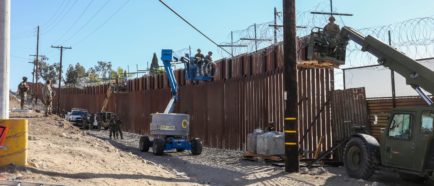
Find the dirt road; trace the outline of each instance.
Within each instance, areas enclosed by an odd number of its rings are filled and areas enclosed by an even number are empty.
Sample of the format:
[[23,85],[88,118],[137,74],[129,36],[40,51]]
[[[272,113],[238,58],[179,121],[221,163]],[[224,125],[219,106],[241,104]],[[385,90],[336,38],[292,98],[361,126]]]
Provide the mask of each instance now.
[[[284,172],[282,167],[271,166],[262,162],[253,162],[242,160],[240,151],[235,151],[206,148],[200,156],[193,156],[186,152],[176,153],[167,153],[163,156],[158,157],[149,152],[145,153],[138,151],[137,146],[140,135],[129,133],[124,133],[124,140],[108,140],[108,131],[84,131],[79,129],[61,118],[54,116],[46,118],[40,113],[17,113],[13,112],[11,116],[17,118],[29,118],[29,161],[31,166],[23,168],[11,166],[0,170],[0,183],[15,184],[19,182],[39,183],[63,185],[296,185],[331,185],[371,186],[386,185],[418,185],[411,183],[404,182],[392,173],[378,173],[371,181],[357,180],[347,177],[343,168],[326,168],[325,171],[313,170],[306,174],[288,174]],[[12,100],[11,108],[18,107],[16,100]],[[37,109],[41,109],[40,105],[36,107]]]

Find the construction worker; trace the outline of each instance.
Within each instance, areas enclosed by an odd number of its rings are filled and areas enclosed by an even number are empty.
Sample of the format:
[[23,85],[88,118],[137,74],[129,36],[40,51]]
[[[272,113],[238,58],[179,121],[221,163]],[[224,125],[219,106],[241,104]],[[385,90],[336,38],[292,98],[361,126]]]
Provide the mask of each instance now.
[[324,30],[324,33],[328,36],[326,37],[331,37],[336,38],[340,31],[340,29],[339,25],[335,24],[335,18],[332,16],[330,16],[329,19],[329,23],[325,26],[323,30]]
[[212,54],[214,54],[210,51],[209,50],[208,55],[206,55],[205,59],[206,63],[212,62]]
[[197,63],[203,60],[204,59],[204,55],[201,53],[201,49],[197,49],[197,53],[195,54],[195,58]]
[[43,102],[45,106],[45,116],[51,115],[52,113],[52,107],[53,93],[51,85],[51,81],[49,80],[47,80],[45,85],[42,91],[43,97]]
[[21,109],[22,111],[24,108],[25,101],[27,93],[29,90],[29,85],[27,83],[27,77],[23,77],[22,80],[23,80],[18,86],[18,91],[21,101],[21,105],[20,103]]
[[332,15],[331,17],[330,15],[329,22],[324,28],[324,33],[326,37],[326,39],[329,44],[329,52],[328,50],[329,55],[333,56],[335,55],[337,50],[338,50],[337,44],[338,36],[339,38],[340,29],[339,25],[335,24],[335,19]]

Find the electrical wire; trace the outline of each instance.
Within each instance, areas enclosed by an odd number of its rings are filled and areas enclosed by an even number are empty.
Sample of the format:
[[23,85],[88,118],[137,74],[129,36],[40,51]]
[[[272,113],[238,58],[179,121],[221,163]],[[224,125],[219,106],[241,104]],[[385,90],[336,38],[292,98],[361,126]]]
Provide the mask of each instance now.
[[95,1],[89,1],[89,2],[84,9],[80,14],[80,16],[75,19],[75,20],[64,33],[57,41],[59,41],[63,39],[74,27],[79,22],[83,16],[84,15],[85,15],[89,8],[92,4]]
[[194,29],[208,40],[225,52],[230,55],[232,54],[226,50],[208,36],[201,31],[187,20],[178,13],[168,5],[162,0],[159,0],[161,3],[171,11],[177,16],[181,19],[191,27]]
[[78,0],[74,0],[72,4],[72,6],[71,4],[68,8],[68,6],[66,6],[65,11],[61,11],[64,13],[60,15],[59,15],[55,21],[51,27],[49,27],[45,28],[45,31],[41,33],[41,35],[45,35],[45,34],[49,33],[55,29],[59,24],[70,12],[74,7],[77,4]]
[[60,43],[64,44],[74,38],[78,34],[82,31],[83,31],[86,26],[95,19],[104,8],[109,4],[110,0],[107,0],[91,17],[91,18],[77,30],[70,37],[62,42]]
[[95,33],[102,28],[116,15],[131,1],[129,0],[126,1],[112,14],[100,25],[84,37],[79,41],[74,43],[74,45],[78,45],[77,44],[82,42],[84,41]]

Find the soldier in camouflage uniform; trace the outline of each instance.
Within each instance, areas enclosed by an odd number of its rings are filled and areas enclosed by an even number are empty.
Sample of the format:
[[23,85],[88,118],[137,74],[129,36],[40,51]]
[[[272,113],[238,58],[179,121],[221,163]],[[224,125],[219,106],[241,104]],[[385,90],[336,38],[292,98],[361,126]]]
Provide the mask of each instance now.
[[336,38],[340,31],[340,27],[335,22],[335,18],[332,16],[330,16],[329,21],[329,23],[325,26],[323,30],[324,30],[324,32],[327,36],[328,37],[332,37]]
[[114,139],[118,139],[120,134],[121,139],[123,139],[123,134],[121,130],[121,126],[120,126],[122,122],[121,121],[118,117],[113,115],[110,121],[109,127],[110,129],[110,139],[112,139],[112,135]]
[[23,80],[18,86],[18,91],[21,101],[21,105],[20,103],[21,109],[22,111],[24,108],[24,106],[26,98],[27,92],[29,91],[29,87],[27,83],[27,77],[23,77],[22,80]]
[[323,30],[325,35],[325,38],[329,44],[329,55],[333,56],[336,52],[337,48],[337,42],[339,38],[340,29],[339,25],[335,24],[335,18],[332,16],[330,16],[329,21],[329,23],[325,26]]
[[52,113],[52,107],[53,93],[51,85],[51,81],[49,80],[47,80],[42,92],[43,96],[43,102],[45,106],[45,116],[51,115]]

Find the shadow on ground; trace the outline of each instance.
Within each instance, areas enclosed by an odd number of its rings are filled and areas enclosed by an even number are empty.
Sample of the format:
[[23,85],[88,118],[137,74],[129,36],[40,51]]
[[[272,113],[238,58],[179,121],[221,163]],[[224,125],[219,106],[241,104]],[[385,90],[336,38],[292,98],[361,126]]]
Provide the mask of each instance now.
[[429,186],[434,185],[433,183],[428,181],[423,183],[418,183],[405,181],[400,178],[397,173],[392,172],[388,171],[376,171],[372,178],[368,180],[357,180],[347,177],[347,176],[344,169],[333,168],[329,168],[328,171],[336,175],[342,175],[340,176],[333,176],[327,179],[324,185],[329,186],[341,185],[362,186],[367,186],[371,185],[380,186]]
[[[221,168],[198,164],[194,164],[188,161],[182,159],[179,157],[186,156],[191,156],[187,152],[181,153],[176,153],[172,154],[168,153],[162,156],[155,156],[150,152],[143,152],[139,151],[137,147],[131,145],[127,145],[117,141],[111,140],[106,137],[102,137],[94,134],[89,134],[95,137],[107,141],[120,150],[131,153],[153,163],[162,165],[170,170],[171,169],[175,170],[178,172],[184,172],[190,178],[195,182],[203,184],[220,185],[242,185],[257,184],[265,182],[272,185],[278,185],[278,183],[273,183],[273,179],[287,175],[287,174],[282,172],[275,174],[271,176],[267,176],[256,178],[246,178],[250,173],[244,173],[237,171]],[[256,167],[248,170],[251,172],[258,172],[264,169],[260,167]]]

